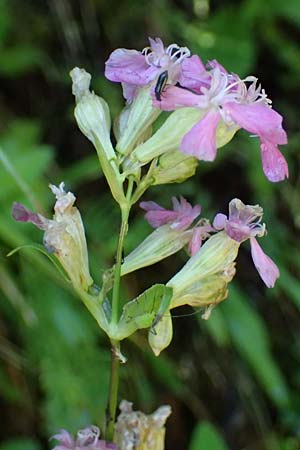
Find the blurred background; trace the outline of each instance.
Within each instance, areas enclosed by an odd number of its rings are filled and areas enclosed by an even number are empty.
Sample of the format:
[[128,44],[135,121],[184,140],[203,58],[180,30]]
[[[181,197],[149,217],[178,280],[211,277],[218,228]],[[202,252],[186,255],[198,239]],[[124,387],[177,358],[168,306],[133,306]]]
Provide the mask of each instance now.
[[[113,263],[119,219],[117,206],[111,199],[92,146],[77,128],[73,115],[74,102],[68,73],[73,66],[85,67],[93,76],[93,89],[110,103],[112,117],[116,116],[123,106],[121,86],[109,82],[103,77],[104,63],[113,49],[120,47],[141,49],[148,45],[147,36],[161,37],[167,45],[174,42],[189,48],[204,60],[216,58],[229,70],[244,76],[252,73],[258,77],[277,110],[283,115],[290,142],[283,150],[290,167],[290,180],[277,184],[270,184],[262,173],[258,141],[242,131],[220,152],[215,163],[201,163],[195,177],[180,185],[157,186],[144,196],[169,208],[171,195],[184,195],[192,204],[201,203],[204,217],[212,218],[217,211],[226,212],[229,200],[237,196],[246,203],[263,205],[269,234],[262,242],[264,250],[279,264],[281,276],[274,289],[266,290],[253,266],[247,243],[239,253],[235,282],[231,284],[229,297],[213,313],[209,321],[203,321],[200,314],[188,316],[194,310],[186,308],[176,311],[173,343],[158,359],[153,356],[147,344],[146,333],[138,333],[122,346],[129,363],[122,367],[120,397],[133,401],[136,408],[149,413],[164,402],[172,405],[173,413],[168,423],[166,450],[298,450],[300,439],[300,180],[300,102],[300,0],[214,0],[109,0],[0,0],[0,385],[0,450],[39,450],[51,447],[48,438],[61,427],[73,431],[90,423],[103,424],[107,395],[110,351],[107,340],[83,306],[45,256],[27,248],[7,259],[7,252],[20,245],[42,241],[42,233],[27,224],[16,224],[9,215],[14,199],[49,215],[54,203],[47,184],[63,181],[76,195],[86,228],[92,273],[99,284],[102,271]],[[186,257],[184,252],[153,267],[126,278],[123,287],[123,297],[131,298],[156,281],[165,282],[181,267]],[[137,205],[132,214],[134,221],[127,238],[126,251],[133,249],[151,230]]]

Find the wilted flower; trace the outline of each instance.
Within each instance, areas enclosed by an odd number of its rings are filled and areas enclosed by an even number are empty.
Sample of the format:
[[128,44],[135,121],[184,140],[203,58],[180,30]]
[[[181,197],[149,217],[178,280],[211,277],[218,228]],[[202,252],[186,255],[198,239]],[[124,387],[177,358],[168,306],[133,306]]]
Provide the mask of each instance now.
[[[287,135],[282,127],[282,116],[272,109],[270,101],[261,87],[257,85],[257,78],[249,76],[242,80],[236,75],[229,74],[216,62],[212,62],[210,66],[211,70],[207,73],[211,79],[208,86],[202,67],[190,66],[190,79],[192,80],[193,92],[176,86],[166,86],[159,102],[153,96],[153,101],[156,106],[168,111],[189,106],[200,109],[205,112],[203,116],[182,139],[180,149],[184,152],[194,156],[201,160],[213,161],[216,156],[216,143],[217,129],[220,123],[224,122],[229,129],[243,128],[253,134],[259,136],[260,140],[263,169],[265,174],[269,180],[274,182],[282,180],[288,176],[288,168],[285,159],[278,149],[278,145],[287,144]],[[247,87],[246,82],[252,83]]]
[[54,208],[55,213],[52,220],[46,218],[40,214],[34,213],[21,204],[15,202],[13,205],[12,214],[16,221],[31,222],[39,228],[45,231],[43,242],[45,247],[50,253],[54,253],[68,274],[75,288],[83,289],[85,292],[94,283],[89,273],[88,260],[88,256],[84,229],[80,213],[77,208],[73,206],[76,199],[72,192],[65,193],[64,188],[64,182],[58,186],[50,185],[51,190],[56,197],[56,202]]
[[118,417],[115,427],[115,432],[116,440],[119,450],[164,450],[165,427],[165,423],[171,412],[170,406],[165,405],[157,409],[154,413],[147,415],[139,411],[133,411],[131,402],[123,400],[120,405],[120,409],[121,413]]
[[257,205],[244,205],[242,201],[238,199],[233,199],[229,205],[229,216],[222,214],[217,214],[212,225],[218,230],[224,229],[230,238],[240,243],[248,239],[250,239],[251,250],[252,258],[256,268],[267,287],[273,287],[277,278],[279,277],[279,271],[276,265],[263,251],[259,245],[255,237],[261,237],[266,233],[265,224],[261,224],[263,209]]
[[176,44],[172,44],[165,48],[162,41],[159,37],[154,39],[149,38],[150,46],[143,49],[142,52],[135,50],[130,50],[122,48],[113,51],[105,65],[105,75],[109,80],[122,83],[124,96],[127,100],[132,101],[138,88],[145,86],[157,79],[160,74],[167,71],[168,84],[174,84],[179,81],[181,73],[180,71],[182,62],[190,55],[190,51],[185,47],[180,47]]
[[99,439],[100,435],[100,431],[98,427],[94,426],[90,426],[78,431],[76,439],[67,431],[63,429],[57,434],[51,437],[60,443],[54,447],[53,450],[118,450],[116,445]]

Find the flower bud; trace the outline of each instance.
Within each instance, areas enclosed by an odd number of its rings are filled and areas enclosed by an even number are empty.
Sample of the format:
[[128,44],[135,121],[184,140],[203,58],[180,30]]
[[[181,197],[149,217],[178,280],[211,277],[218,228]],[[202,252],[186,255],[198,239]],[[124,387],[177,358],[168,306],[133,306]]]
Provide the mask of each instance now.
[[146,87],[140,89],[133,101],[131,105],[126,107],[119,120],[118,131],[120,133],[120,137],[116,147],[118,152],[124,155],[128,155],[133,149],[137,143],[141,140],[141,136],[146,132],[162,111],[152,106],[152,98],[150,94],[150,87]]
[[111,126],[109,108],[105,100],[89,90],[91,78],[91,75],[84,70],[76,67],[70,73],[73,82],[72,91],[76,99],[76,106],[74,112],[75,117],[79,127],[82,132],[93,144],[96,149],[101,166],[110,187],[112,193],[116,201],[121,204],[124,200],[124,195],[118,169],[116,163],[116,155],[112,146],[110,138],[110,128]]
[[198,120],[202,117],[203,113],[201,110],[194,108],[182,108],[182,109],[175,111],[168,117],[164,123],[151,138],[136,148],[131,155],[132,159],[136,159],[140,162],[145,164],[164,153],[178,149],[183,137]]
[[232,279],[235,273],[235,260],[237,256],[240,243],[232,239],[224,232],[219,232],[208,239],[198,252],[193,256],[189,260],[185,265],[166,285],[173,288],[173,297],[171,301],[171,308],[187,304],[196,307],[204,306],[222,301],[227,297],[227,285]]
[[153,326],[148,335],[148,341],[150,346],[154,352],[155,356],[160,356],[159,355],[164,349],[168,347],[171,342],[173,335],[172,320],[170,312],[166,312],[159,320],[157,324]]
[[164,450],[165,434],[165,423],[171,412],[171,407],[167,405],[159,407],[154,413],[147,415],[139,411],[133,411],[131,402],[123,400],[120,405],[120,409],[121,413],[118,417],[115,427],[115,439],[119,450]]
[[170,183],[180,183],[193,176],[195,173],[198,163],[197,159],[181,152],[177,150],[174,150],[161,155],[156,166],[152,173],[153,181],[152,185],[158,185]]
[[121,274],[122,276],[144,267],[151,265],[177,252],[185,246],[189,241],[192,234],[191,230],[172,229],[170,225],[166,223],[166,225],[161,226],[155,230],[134,250],[127,256],[125,258],[121,268]]
[[115,154],[110,139],[110,126],[111,128],[109,108],[105,100],[94,93],[90,91],[90,87],[91,75],[84,70],[76,67],[70,73],[73,82],[72,91],[76,99],[76,105],[74,113],[79,127],[85,136],[93,143],[96,148],[98,143],[100,143],[108,158],[114,158]]

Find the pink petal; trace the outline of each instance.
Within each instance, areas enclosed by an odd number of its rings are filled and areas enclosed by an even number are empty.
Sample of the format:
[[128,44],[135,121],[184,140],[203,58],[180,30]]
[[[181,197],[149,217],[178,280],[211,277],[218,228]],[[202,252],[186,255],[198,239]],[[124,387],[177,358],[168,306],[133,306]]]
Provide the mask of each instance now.
[[191,129],[183,138],[181,142],[180,149],[183,152],[191,155],[196,157],[197,159],[207,161],[213,161],[216,156],[216,132],[217,126],[220,120],[220,114],[216,111],[210,111],[204,115],[202,119],[197,123]]
[[272,288],[280,274],[278,268],[271,258],[266,255],[263,251],[255,238],[250,238],[251,250],[252,257],[254,264],[260,275],[260,276],[268,288]]
[[287,136],[282,127],[282,116],[271,108],[261,103],[245,104],[241,104],[233,102],[229,102],[223,105],[225,110],[228,111],[233,121],[237,123],[242,128],[250,132],[259,136],[264,140],[266,140],[275,144],[287,144]]
[[157,68],[148,65],[143,54],[139,51],[120,48],[112,52],[105,64],[105,77],[112,81],[127,83],[141,86],[146,85],[153,80],[158,72]]
[[201,209],[201,205],[195,205],[194,207],[182,197],[181,197],[179,202],[175,197],[172,198],[173,206],[173,210],[168,210],[163,208],[156,203],[151,201],[147,202],[141,202],[140,207],[147,211],[145,217],[146,219],[152,227],[156,228],[165,224],[170,223],[171,228],[180,230],[181,229],[186,229],[194,220],[200,213]]
[[195,227],[193,231],[193,234],[191,239],[189,243],[188,249],[191,256],[195,255],[199,250],[201,248],[202,242],[202,232],[201,227]]
[[213,60],[209,60],[207,64],[208,68],[213,69],[218,68],[222,73],[227,74],[228,74],[227,70],[215,59]]
[[12,213],[12,217],[17,221],[26,222],[30,222],[32,223],[39,228],[43,230],[47,229],[46,228],[46,223],[47,219],[43,219],[43,217],[39,214],[37,214],[33,212],[28,209],[23,205],[17,202],[13,202]]
[[213,227],[217,230],[221,230],[224,229],[226,224],[227,218],[227,216],[225,214],[219,213],[215,216],[213,223]]
[[192,89],[198,93],[200,93],[201,87],[209,85],[210,76],[206,70],[204,65],[198,55],[193,55],[192,57],[184,59],[181,65],[181,71],[179,81],[180,85],[186,88]]
[[130,104],[135,97],[139,86],[131,84],[127,83],[122,83],[123,95],[124,99],[125,98]]
[[152,38],[148,37],[149,42],[152,49],[154,53],[163,55],[165,52],[164,44],[160,38]]
[[61,429],[58,434],[53,435],[50,439],[54,439],[58,441],[60,445],[55,447],[56,448],[63,446],[62,447],[70,448],[74,447],[74,440],[70,433],[66,430],[65,429]]
[[147,211],[154,210],[164,210],[166,209],[162,207],[155,202],[151,201],[143,201],[142,203],[141,201],[139,206],[143,209]]
[[283,180],[289,176],[288,166],[286,161],[284,157],[275,144],[267,141],[261,141],[261,153],[263,168],[265,174],[268,179],[273,182],[277,182]]
[[184,107],[192,107],[207,108],[207,100],[203,95],[199,95],[182,88],[176,86],[172,86],[168,85],[163,90],[161,94],[161,99],[159,102],[156,98],[153,90],[152,95],[152,101],[153,105],[163,110],[168,111],[172,111],[179,108]]
[[145,214],[145,218],[153,228],[156,228],[168,223],[176,221],[179,214],[173,211],[167,210],[157,211],[159,210],[152,210],[154,211],[149,211]]

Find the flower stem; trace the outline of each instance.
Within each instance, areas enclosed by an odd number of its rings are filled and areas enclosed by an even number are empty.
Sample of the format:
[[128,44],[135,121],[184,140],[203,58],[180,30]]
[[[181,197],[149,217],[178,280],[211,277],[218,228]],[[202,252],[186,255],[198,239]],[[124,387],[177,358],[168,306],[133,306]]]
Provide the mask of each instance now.
[[[121,212],[122,220],[119,237],[117,249],[114,277],[114,282],[112,298],[112,306],[111,325],[117,326],[119,318],[120,295],[119,294],[120,290],[121,268],[123,256],[123,250],[125,237],[128,229],[128,219],[131,205],[130,202],[133,186],[133,178],[129,178],[126,198],[127,202],[126,206],[121,206]],[[110,386],[107,413],[107,418],[106,439],[109,441],[113,441],[118,395],[120,356],[120,341],[115,340],[111,340],[112,349],[111,360]]]
[[106,436],[106,440],[112,442],[114,435],[114,428],[116,413],[118,396],[119,376],[119,372],[120,360],[118,354],[120,347],[119,341],[115,341],[111,340],[112,347],[111,362],[110,383],[109,396],[107,412]]

